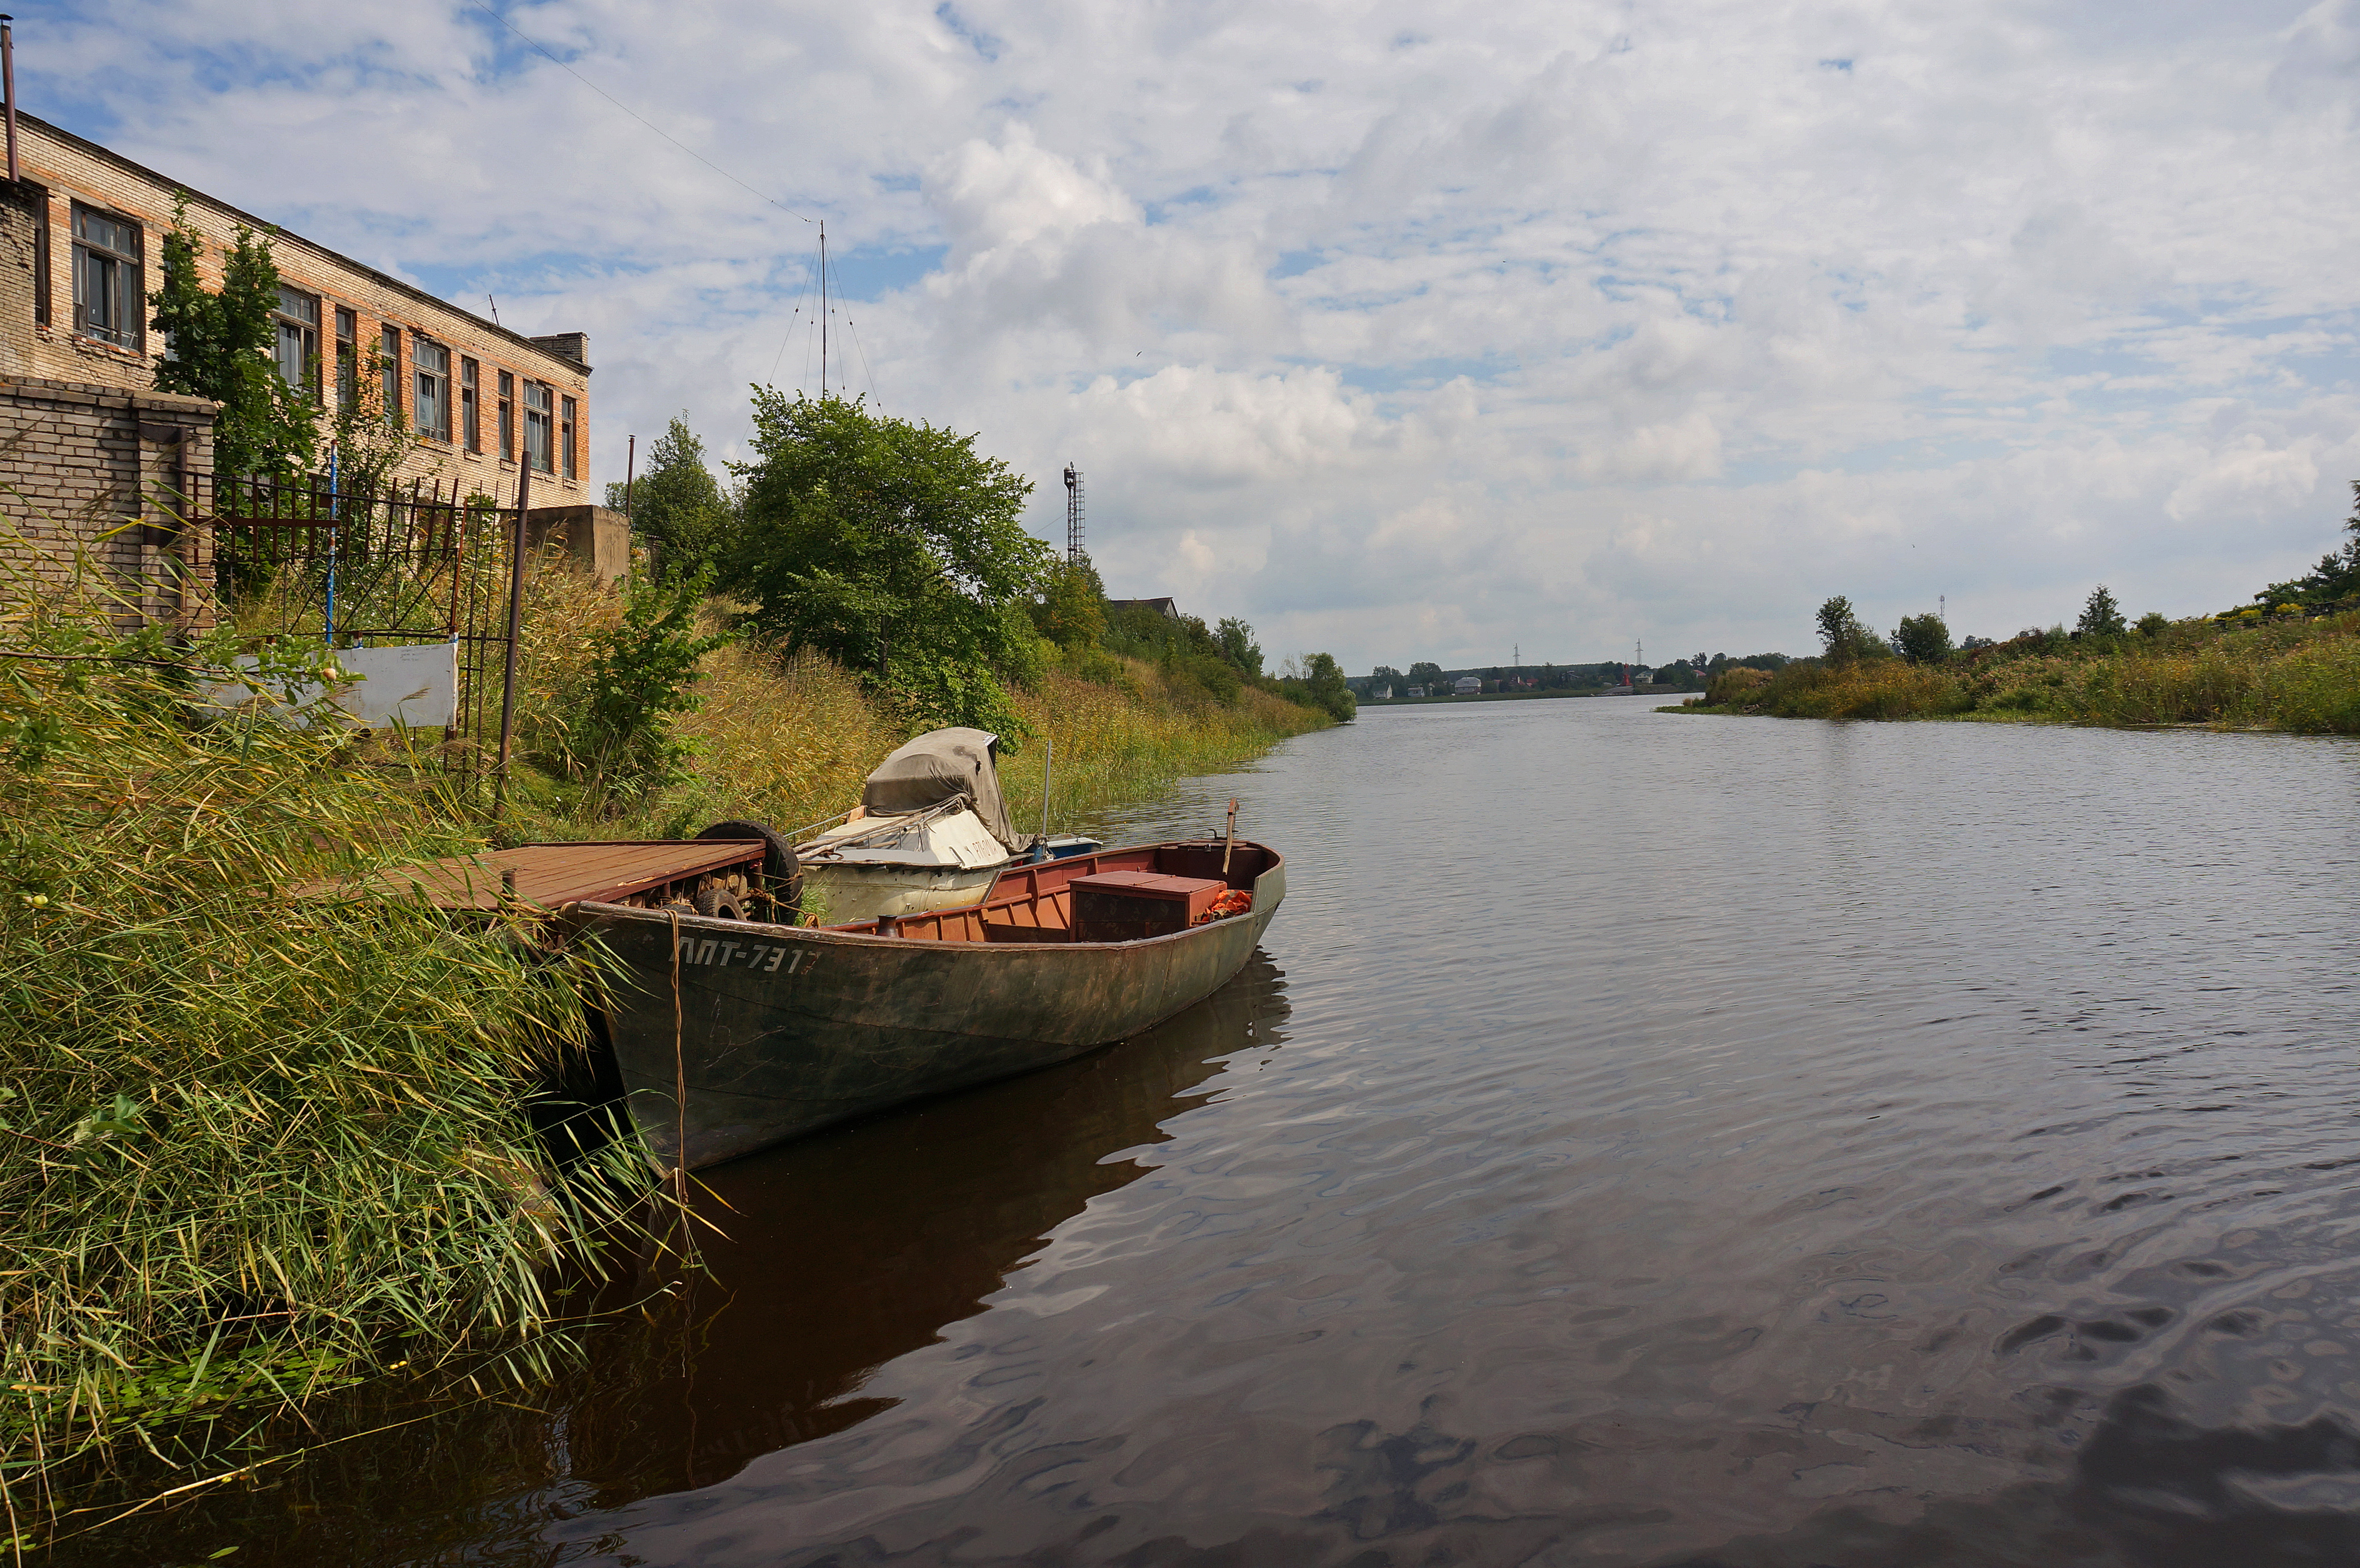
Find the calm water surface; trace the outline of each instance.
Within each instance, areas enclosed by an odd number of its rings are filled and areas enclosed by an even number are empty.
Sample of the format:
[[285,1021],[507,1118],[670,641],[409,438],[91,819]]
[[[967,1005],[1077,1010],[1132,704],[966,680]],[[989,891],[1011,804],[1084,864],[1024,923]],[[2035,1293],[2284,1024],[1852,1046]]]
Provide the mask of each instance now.
[[719,1171],[713,1279],[642,1329],[608,1333],[577,1388],[345,1446],[282,1483],[219,1497],[165,1532],[175,1552],[243,1542],[235,1563],[1546,1564],[2229,1563],[2360,1561],[2360,998],[2354,987],[2360,749],[2332,739],[1678,718],[1602,699],[1374,712],[1113,825],[1126,837],[1201,831],[1236,792],[1245,828],[1289,855],[1291,896],[1255,964],[1218,998],[1153,1035],[1054,1071],[839,1131]]

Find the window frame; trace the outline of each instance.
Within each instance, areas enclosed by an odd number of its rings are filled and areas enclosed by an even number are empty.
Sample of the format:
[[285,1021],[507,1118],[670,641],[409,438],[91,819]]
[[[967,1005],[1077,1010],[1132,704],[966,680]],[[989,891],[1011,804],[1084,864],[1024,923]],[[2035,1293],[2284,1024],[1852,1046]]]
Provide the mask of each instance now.
[[[524,420],[524,458],[543,474],[554,474],[554,388],[548,383],[529,379],[523,385]],[[535,431],[540,437],[536,452]]]
[[413,329],[410,348],[411,375],[408,385],[412,396],[413,427],[421,437],[446,443],[452,440],[452,353],[448,346]]
[[482,452],[480,422],[480,365],[475,358],[464,356],[459,361],[459,397],[460,433],[464,451],[479,455]]
[[[71,330],[75,334],[126,352],[145,354],[145,228],[138,221],[76,200],[70,208],[72,273]],[[119,313],[127,308],[130,324],[118,332],[91,326],[87,289],[94,260],[104,260],[110,268],[106,276],[115,278],[111,304]],[[109,244],[93,244],[85,232],[87,220],[93,219],[128,231],[135,249],[126,253]],[[128,294],[121,285],[127,267]]]
[[563,477],[569,481],[576,480],[578,476],[575,444],[578,430],[578,400],[571,396],[562,396],[560,399],[559,437],[558,441]]
[[379,360],[380,394],[385,405],[382,411],[388,429],[399,430],[404,428],[404,390],[402,379],[401,331],[399,325],[389,322],[381,324]]
[[351,409],[358,405],[357,317],[354,310],[339,306],[333,311],[335,336],[337,404],[340,410]]
[[[289,385],[319,396],[321,392],[320,319],[324,302],[319,294],[290,286],[282,281],[279,287],[281,306],[269,313],[277,332],[273,343],[273,364]],[[295,328],[302,345],[303,361],[299,380],[287,377],[283,355],[286,329]],[[310,301],[312,318],[308,321],[284,309],[289,296]]]

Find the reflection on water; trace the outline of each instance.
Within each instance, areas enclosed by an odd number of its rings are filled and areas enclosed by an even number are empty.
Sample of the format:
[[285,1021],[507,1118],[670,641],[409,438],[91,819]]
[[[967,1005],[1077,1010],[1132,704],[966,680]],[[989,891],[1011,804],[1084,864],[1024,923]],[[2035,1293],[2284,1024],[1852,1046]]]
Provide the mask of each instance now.
[[2353,981],[2360,866],[2360,748],[2333,739],[1666,718],[1628,702],[1571,701],[1379,712],[1102,827],[1115,840],[1202,831],[1238,793],[1242,828],[1288,854],[1291,892],[1261,966],[1199,1016],[1093,1061],[847,1130],[722,1173],[715,1280],[597,1353],[590,1379],[530,1412],[493,1408],[334,1454],[279,1489],[220,1499],[169,1539],[182,1561],[240,1541],[242,1563],[1333,1564],[2224,1564],[2360,1562],[2360,1000]]
[[[1260,953],[1222,992],[1144,1037],[1052,1069],[846,1127],[705,1173],[703,1273],[632,1321],[594,1334],[587,1366],[568,1385],[328,1448],[283,1482],[229,1492],[151,1525],[118,1528],[60,1551],[60,1561],[134,1563],[201,1560],[223,1543],[239,1544],[238,1563],[391,1563],[458,1553],[470,1562],[543,1561],[529,1528],[543,1517],[609,1507],[732,1475],[750,1457],[841,1430],[891,1406],[854,1392],[880,1363],[934,1342],[945,1325],[975,1313],[1045,1239],[1098,1197],[1147,1174],[1162,1122],[1221,1087],[1221,1073],[1251,1073],[1286,1037],[1284,976]],[[415,1413],[371,1406],[322,1434],[339,1438]],[[617,1285],[634,1300],[655,1287],[653,1277]]]

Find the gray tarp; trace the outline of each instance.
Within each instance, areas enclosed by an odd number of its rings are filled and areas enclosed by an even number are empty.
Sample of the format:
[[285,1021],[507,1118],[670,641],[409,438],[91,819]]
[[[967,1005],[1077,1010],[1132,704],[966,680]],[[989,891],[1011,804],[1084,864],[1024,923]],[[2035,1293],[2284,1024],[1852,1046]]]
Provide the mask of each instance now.
[[867,777],[861,803],[871,813],[899,813],[917,811],[957,796],[965,795],[981,823],[1012,854],[1027,847],[1011,827],[997,779],[994,756],[998,736],[975,728],[953,727],[927,733],[901,746]]

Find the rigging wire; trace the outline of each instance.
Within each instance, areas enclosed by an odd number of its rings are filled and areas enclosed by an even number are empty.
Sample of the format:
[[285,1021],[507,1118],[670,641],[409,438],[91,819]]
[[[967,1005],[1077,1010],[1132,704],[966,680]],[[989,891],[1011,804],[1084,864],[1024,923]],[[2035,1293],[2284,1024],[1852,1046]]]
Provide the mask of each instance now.
[[846,318],[847,330],[851,333],[857,352],[859,355],[869,384],[871,399],[879,398],[873,377],[865,354],[865,350],[858,337],[857,325],[847,314]]
[[816,221],[780,202],[676,138],[586,78],[481,0],[468,0],[475,8],[485,13],[549,60],[672,146],[771,206],[807,223]]
[[803,286],[787,328],[782,335],[781,343],[768,380],[774,383],[779,364],[782,361],[784,350],[791,341],[793,327],[800,318],[800,313],[811,292],[814,278],[814,269],[807,267]]

